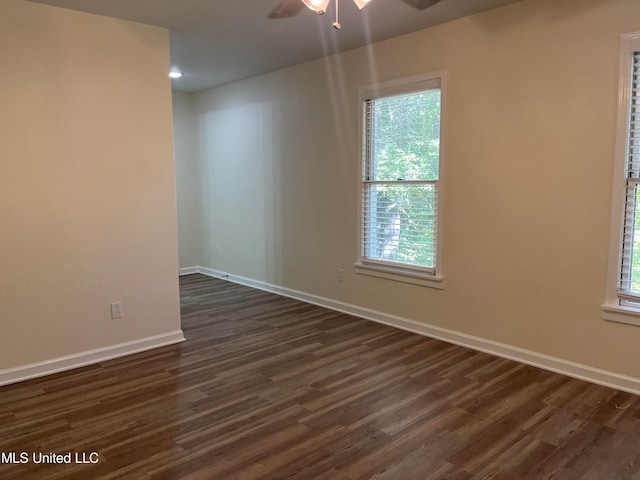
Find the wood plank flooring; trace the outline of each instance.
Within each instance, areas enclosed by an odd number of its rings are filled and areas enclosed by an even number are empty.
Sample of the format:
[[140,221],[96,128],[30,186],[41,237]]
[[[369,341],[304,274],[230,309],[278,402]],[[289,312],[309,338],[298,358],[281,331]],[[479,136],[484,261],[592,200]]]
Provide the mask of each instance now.
[[640,403],[638,397],[362,320],[307,304],[200,275],[181,277],[182,316],[187,342],[0,389],[0,453],[98,453],[98,464],[11,464],[0,462],[0,479],[289,479],[338,480],[599,479],[640,479]]

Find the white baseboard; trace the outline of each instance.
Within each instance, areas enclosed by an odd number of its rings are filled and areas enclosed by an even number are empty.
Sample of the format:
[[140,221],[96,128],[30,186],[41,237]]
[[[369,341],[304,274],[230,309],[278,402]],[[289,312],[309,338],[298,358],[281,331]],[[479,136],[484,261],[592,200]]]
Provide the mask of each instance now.
[[180,268],[179,271],[179,276],[189,275],[192,274],[199,273],[199,268],[201,267],[186,267],[184,268]]
[[388,314],[374,310],[302,292],[204,267],[189,267],[189,273],[199,273],[273,293],[316,305],[429,337],[512,360],[600,385],[635,394],[640,394],[640,379],[623,375],[555,357],[436,326]]
[[176,331],[110,346],[54,359],[0,371],[0,386],[11,384],[64,371],[113,359],[185,341],[182,330]]

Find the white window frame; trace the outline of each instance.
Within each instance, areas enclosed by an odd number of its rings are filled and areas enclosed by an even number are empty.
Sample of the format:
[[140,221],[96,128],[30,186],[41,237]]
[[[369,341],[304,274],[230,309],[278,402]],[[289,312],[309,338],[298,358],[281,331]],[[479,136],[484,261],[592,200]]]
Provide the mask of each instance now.
[[602,307],[603,319],[640,326],[640,304],[635,305],[626,299],[624,293],[620,292],[622,260],[622,246],[625,215],[625,204],[627,184],[626,173],[628,134],[631,98],[633,58],[635,52],[640,51],[640,32],[636,32],[622,35],[620,47],[620,62],[618,108],[614,173],[613,178],[612,213],[606,300]]
[[[354,267],[356,273],[444,290],[443,259],[443,243],[444,175],[446,140],[445,142],[447,119],[446,113],[447,91],[447,74],[446,69],[405,78],[359,87],[359,109],[360,129],[359,148],[360,168],[358,176],[358,211],[359,217],[357,233],[358,237],[358,257]],[[441,97],[440,124],[439,169],[437,184],[437,200],[436,246],[435,269],[428,270],[418,266],[404,265],[368,259],[363,256],[362,233],[364,226],[363,198],[364,190],[363,174],[366,160],[365,104],[367,100],[377,99],[400,94],[408,94],[435,88],[438,83]]]

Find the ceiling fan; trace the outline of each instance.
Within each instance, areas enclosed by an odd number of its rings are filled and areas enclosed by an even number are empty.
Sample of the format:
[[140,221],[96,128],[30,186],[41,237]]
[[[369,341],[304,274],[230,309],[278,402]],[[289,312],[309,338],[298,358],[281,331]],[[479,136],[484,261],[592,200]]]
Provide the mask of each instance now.
[[[324,14],[328,5],[331,0],[279,0],[268,16],[270,18],[282,18],[291,17],[297,14],[306,6],[319,14]],[[442,0],[400,0],[418,10],[422,10],[432,6]],[[372,0],[353,0],[360,10],[363,8]]]

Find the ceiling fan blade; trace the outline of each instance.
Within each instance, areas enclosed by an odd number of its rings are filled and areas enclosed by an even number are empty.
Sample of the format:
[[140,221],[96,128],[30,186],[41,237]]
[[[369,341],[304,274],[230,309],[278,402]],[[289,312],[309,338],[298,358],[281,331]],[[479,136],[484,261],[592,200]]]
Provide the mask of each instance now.
[[269,13],[268,18],[282,18],[291,17],[295,15],[301,11],[304,5],[301,0],[279,0],[278,2],[271,12]]
[[419,10],[422,10],[430,7],[440,2],[442,0],[401,0],[405,3]]

